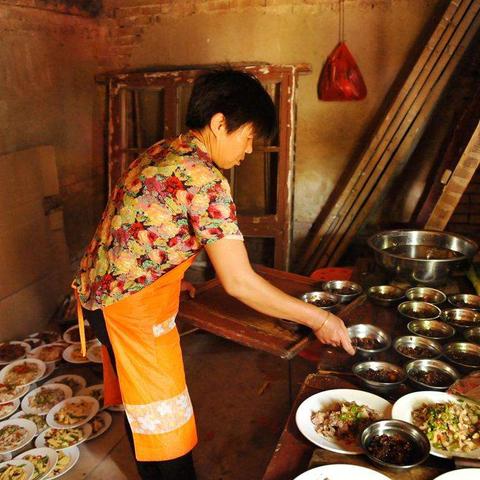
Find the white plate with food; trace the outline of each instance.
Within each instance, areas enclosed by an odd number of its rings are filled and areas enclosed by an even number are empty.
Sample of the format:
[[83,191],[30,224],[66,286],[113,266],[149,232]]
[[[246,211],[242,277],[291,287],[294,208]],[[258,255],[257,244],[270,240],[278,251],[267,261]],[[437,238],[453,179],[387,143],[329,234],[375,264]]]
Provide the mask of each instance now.
[[15,459],[6,461],[0,464],[0,479],[5,480],[33,480],[35,471],[34,465],[29,462],[25,460],[19,460]]
[[30,358],[36,358],[43,361],[47,364],[54,364],[62,359],[63,352],[68,345],[64,343],[53,343],[51,344],[46,344],[33,349],[26,355]]
[[48,413],[46,418],[47,424],[51,427],[59,429],[64,428],[72,428],[80,426],[86,423],[95,416],[99,409],[99,404],[97,400],[90,396],[77,396],[67,399],[54,406]]
[[51,364],[47,364],[45,374],[37,381],[40,382],[46,379],[54,372],[57,367],[57,364],[55,363],[49,363]]
[[372,469],[355,465],[339,464],[333,464],[329,465],[326,465],[314,468],[305,472],[293,480],[345,480],[354,478],[356,480],[390,480],[388,477]]
[[36,448],[28,450],[14,458],[20,460],[25,460],[33,464],[35,471],[34,476],[31,480],[40,480],[46,477],[54,468],[58,459],[58,453],[54,449],[42,447],[43,448]]
[[[80,344],[80,336],[79,327],[76,325],[69,328],[64,332],[63,337],[64,341],[70,344]],[[85,337],[87,342],[96,341],[96,338],[92,328],[91,328],[87,322],[85,324]]]
[[52,448],[56,450],[62,450],[73,446],[77,446],[87,440],[93,430],[90,424],[87,423],[79,427],[64,429],[49,428],[37,437],[35,444],[36,447],[44,447],[44,446]]
[[8,417],[14,413],[18,408],[20,404],[20,399],[13,400],[15,401],[2,404],[0,404],[0,420],[2,420]]
[[6,453],[4,454],[0,454],[0,462],[4,462],[12,459],[12,454],[10,453]]
[[16,360],[24,358],[31,349],[30,344],[20,341],[9,341],[0,343],[0,365],[6,365]]
[[28,420],[22,419],[11,419],[0,422],[0,453],[2,454],[12,452],[21,448],[31,441],[34,437],[37,429],[34,423]]
[[92,432],[88,440],[89,441],[94,439],[98,437],[107,431],[110,427],[112,423],[112,417],[109,413],[105,411],[101,411],[96,414],[89,422],[92,427]]
[[466,468],[464,469],[459,469],[450,471],[443,474],[435,478],[434,480],[478,480],[480,477],[480,468]]
[[41,332],[36,332],[28,336],[30,338],[34,338],[39,339],[45,343],[46,344],[54,343],[57,342],[61,340],[61,335],[59,332],[53,331],[39,331]]
[[361,454],[363,451],[357,439],[361,431],[376,420],[391,418],[391,404],[379,396],[363,391],[351,389],[335,389],[320,392],[306,399],[298,408],[296,414],[296,423],[300,431],[308,440],[324,449],[343,454]]
[[46,370],[46,364],[40,360],[34,359],[25,359],[23,360],[18,360],[11,363],[5,367],[0,371],[0,383],[18,386],[22,386],[29,385],[39,380],[44,374]]
[[60,477],[66,473],[73,468],[78,461],[80,454],[79,448],[75,446],[62,450],[58,450],[58,459],[56,464],[54,468],[50,474],[46,478],[46,480],[52,480]]
[[96,399],[99,403],[99,407],[101,411],[104,407],[104,385],[102,384],[96,384],[82,389],[78,394],[80,395],[84,395],[91,396]]
[[66,399],[72,397],[72,392],[71,388],[63,384],[52,383],[50,384],[46,384],[31,391],[22,400],[22,410],[27,413],[33,413],[42,415],[46,415],[54,406]]
[[91,362],[95,363],[102,364],[102,345],[100,342],[96,342],[94,343],[88,347],[87,353],[87,357]]
[[17,387],[12,385],[4,384],[0,384],[0,403],[6,403],[20,398],[26,394],[29,390],[29,386],[23,386]]
[[62,355],[64,360],[70,363],[77,364],[83,364],[91,362],[87,357],[82,355],[80,345],[72,344],[64,350]]
[[72,389],[73,395],[79,394],[86,386],[87,382],[85,378],[79,375],[73,374],[62,374],[64,375],[57,376],[44,383],[47,385],[53,383],[60,383],[66,385]]
[[36,436],[49,427],[46,422],[46,415],[32,414],[27,413],[23,411],[20,411],[11,417],[12,419],[17,418],[25,419],[31,421],[36,425],[37,429]]
[[395,402],[392,411],[392,418],[406,421],[419,427],[428,437],[431,447],[430,454],[443,458],[451,458],[455,456],[474,458],[480,458],[480,438],[473,438],[478,431],[475,419],[480,416],[480,406],[444,392],[426,391],[420,391],[405,395]]

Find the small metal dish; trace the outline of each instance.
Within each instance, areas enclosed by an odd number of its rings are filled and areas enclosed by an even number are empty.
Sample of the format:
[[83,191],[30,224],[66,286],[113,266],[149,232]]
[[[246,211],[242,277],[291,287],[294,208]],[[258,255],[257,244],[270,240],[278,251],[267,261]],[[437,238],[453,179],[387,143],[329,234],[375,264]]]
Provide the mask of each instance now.
[[480,326],[480,313],[473,310],[467,309],[455,308],[442,311],[441,320],[449,323],[459,328],[470,328]]
[[433,288],[425,287],[415,287],[407,290],[405,295],[408,300],[415,301],[419,301],[426,302],[432,304],[437,305],[441,304],[446,301],[446,295],[441,291]]
[[329,293],[333,293],[339,297],[341,303],[348,303],[363,292],[362,286],[357,283],[345,280],[333,280],[326,282],[323,286],[323,290]]
[[327,292],[319,291],[314,291],[303,294],[300,298],[305,302],[326,310],[331,310],[335,308],[339,304],[340,300],[338,296]]
[[480,344],[480,327],[475,327],[464,331],[463,334],[466,340],[469,342]]
[[349,335],[352,340],[356,338],[361,339],[367,339],[375,343],[371,349],[363,346],[354,346],[358,351],[371,354],[374,353],[378,353],[387,350],[391,344],[391,339],[388,334],[376,326],[369,324],[358,324],[350,326],[347,330]]
[[384,306],[391,306],[398,302],[404,298],[404,290],[396,286],[384,285],[378,286],[373,286],[368,289],[367,294],[371,301],[379,305]]
[[444,354],[447,359],[456,365],[468,368],[480,368],[480,346],[472,343],[464,342],[456,342],[445,345],[444,349]]
[[[414,359],[432,359],[440,357],[442,353],[441,347],[439,343],[433,340],[417,336],[403,336],[396,339],[393,345],[395,350],[401,355],[407,358]],[[415,353],[416,350],[421,348],[426,350],[426,351]],[[405,348],[412,349],[414,351],[405,351]]]
[[464,294],[456,294],[448,297],[448,300],[451,305],[456,308],[467,308],[476,310],[480,310],[480,295]]
[[[369,459],[380,466],[398,469],[408,469],[419,465],[427,459],[430,451],[430,442],[424,433],[417,427],[409,423],[399,420],[388,419],[390,420],[382,420],[375,422],[370,425],[362,432],[360,440],[362,447]],[[379,459],[373,454],[372,449],[375,439],[384,435],[391,437],[395,440],[409,442],[413,448],[407,462],[402,464],[392,463],[384,459]],[[394,445],[390,450],[393,454],[399,451]]]
[[410,332],[415,335],[439,341],[446,340],[450,338],[456,334],[455,330],[453,326],[441,321],[437,320],[413,320],[408,323],[407,327]]
[[437,306],[426,302],[414,301],[407,301],[400,304],[397,309],[400,314],[405,317],[411,319],[418,320],[434,320],[440,317],[441,311]]
[[[405,371],[400,367],[389,362],[377,361],[367,361],[365,362],[357,363],[352,368],[352,372],[363,382],[370,387],[378,389],[389,389],[394,388],[405,381],[407,377]],[[378,374],[377,379],[369,378],[375,374]]]
[[[424,389],[436,390],[440,391],[445,390],[453,384],[456,380],[460,378],[460,374],[452,367],[448,364],[440,360],[420,359],[408,363],[405,368],[409,380],[416,385]],[[438,378],[436,385],[434,381],[436,379],[431,377],[436,374],[442,376],[442,378]]]

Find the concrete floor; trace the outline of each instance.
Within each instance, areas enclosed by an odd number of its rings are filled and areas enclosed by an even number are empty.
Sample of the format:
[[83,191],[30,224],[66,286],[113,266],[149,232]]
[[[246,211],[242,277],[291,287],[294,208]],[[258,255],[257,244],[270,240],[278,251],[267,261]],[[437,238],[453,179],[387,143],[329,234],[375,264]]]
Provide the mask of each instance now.
[[[286,361],[269,354],[245,348],[229,341],[200,331],[181,337],[188,384],[196,415],[200,441],[194,452],[194,459],[199,480],[260,480],[271,457],[289,412],[288,377],[288,366]],[[111,430],[97,439],[80,447],[81,451],[80,461],[75,468],[64,476],[65,480],[139,480],[123,428],[122,414],[114,413],[114,421]],[[314,366],[301,358],[293,360],[293,388],[295,394],[307,374],[314,370]]]

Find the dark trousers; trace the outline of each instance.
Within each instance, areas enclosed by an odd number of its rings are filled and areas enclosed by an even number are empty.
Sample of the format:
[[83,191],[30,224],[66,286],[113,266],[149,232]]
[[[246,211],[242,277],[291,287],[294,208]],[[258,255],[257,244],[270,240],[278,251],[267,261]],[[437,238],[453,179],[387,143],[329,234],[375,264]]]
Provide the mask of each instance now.
[[[196,480],[196,476],[193,463],[192,452],[173,460],[150,462],[136,460],[137,469],[142,480]],[[108,335],[102,310],[90,311],[83,309],[84,316],[89,322],[96,336],[107,349],[113,366],[116,372],[116,363],[114,353]],[[132,430],[125,415],[124,420],[127,435],[133,454],[134,452],[134,446]]]

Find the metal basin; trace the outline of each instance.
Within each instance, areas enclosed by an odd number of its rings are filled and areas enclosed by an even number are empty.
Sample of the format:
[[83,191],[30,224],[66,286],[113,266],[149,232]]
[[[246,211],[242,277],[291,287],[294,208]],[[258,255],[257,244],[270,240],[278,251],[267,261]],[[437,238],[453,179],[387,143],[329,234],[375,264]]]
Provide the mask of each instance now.
[[453,271],[466,269],[478,249],[477,244],[468,238],[453,233],[422,230],[391,230],[375,234],[368,239],[368,245],[373,249],[376,262],[385,269],[406,281],[422,285],[440,285],[446,283],[449,274]]

